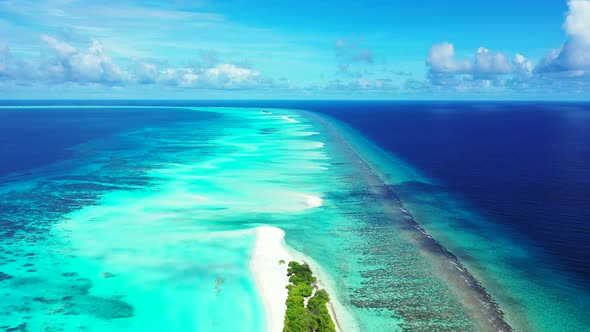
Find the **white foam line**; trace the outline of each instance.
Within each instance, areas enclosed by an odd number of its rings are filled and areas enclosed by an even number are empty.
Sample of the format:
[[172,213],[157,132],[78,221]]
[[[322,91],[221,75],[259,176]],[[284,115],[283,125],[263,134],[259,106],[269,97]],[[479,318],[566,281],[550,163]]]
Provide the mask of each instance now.
[[299,123],[300,121],[294,119],[288,116],[282,116],[281,118],[288,121],[292,123]]
[[321,207],[323,204],[323,200],[321,197],[315,196],[311,196],[311,195],[306,197],[306,204],[307,208],[312,208]]

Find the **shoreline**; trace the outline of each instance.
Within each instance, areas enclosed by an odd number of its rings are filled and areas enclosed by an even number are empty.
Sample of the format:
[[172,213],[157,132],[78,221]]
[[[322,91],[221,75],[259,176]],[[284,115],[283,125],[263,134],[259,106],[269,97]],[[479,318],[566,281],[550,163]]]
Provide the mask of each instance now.
[[[286,286],[290,283],[287,275],[288,263],[292,261],[305,262],[309,264],[310,260],[287,246],[284,239],[285,233],[281,228],[270,226],[255,227],[256,238],[250,259],[249,266],[265,310],[266,318],[266,332],[283,332],[284,320],[287,307],[286,303],[288,292]],[[326,290],[331,297],[327,307],[338,332],[344,332],[335,310],[335,302],[332,290],[322,282],[322,276],[326,275],[319,270],[317,264],[313,263],[309,265],[317,278],[317,287]],[[278,262],[282,260],[286,262],[283,264]],[[349,331],[354,329],[345,329]]]
[[[289,282],[287,274],[287,263],[292,260],[290,253],[286,250],[284,244],[284,233],[280,228],[267,226],[261,226],[254,229],[256,236],[254,247],[250,259],[249,266],[254,278],[255,283],[264,307],[266,318],[266,331],[271,332],[280,332],[283,330],[286,307],[287,291],[286,287]],[[284,260],[286,264],[279,264],[279,260]]]

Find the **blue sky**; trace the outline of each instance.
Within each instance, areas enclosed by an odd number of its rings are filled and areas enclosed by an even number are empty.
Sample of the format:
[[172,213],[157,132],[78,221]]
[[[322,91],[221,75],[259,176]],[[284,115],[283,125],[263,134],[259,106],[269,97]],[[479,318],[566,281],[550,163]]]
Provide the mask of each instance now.
[[304,99],[590,99],[590,0],[450,1],[427,0],[407,1],[253,1],[235,0],[213,1],[154,1],[0,0],[0,98],[61,98]]

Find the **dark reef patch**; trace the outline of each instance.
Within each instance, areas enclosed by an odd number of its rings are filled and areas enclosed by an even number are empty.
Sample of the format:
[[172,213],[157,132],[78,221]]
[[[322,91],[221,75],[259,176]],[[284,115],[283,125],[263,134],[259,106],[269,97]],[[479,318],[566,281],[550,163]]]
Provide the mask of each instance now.
[[75,277],[79,275],[75,272],[64,272],[66,273],[62,273],[61,276],[66,277]]
[[13,327],[9,327],[5,328],[5,332],[24,332],[28,331],[27,324],[26,322],[23,323],[17,326]]
[[3,280],[8,280],[13,278],[14,277],[10,275],[0,271],[0,282],[5,281]]

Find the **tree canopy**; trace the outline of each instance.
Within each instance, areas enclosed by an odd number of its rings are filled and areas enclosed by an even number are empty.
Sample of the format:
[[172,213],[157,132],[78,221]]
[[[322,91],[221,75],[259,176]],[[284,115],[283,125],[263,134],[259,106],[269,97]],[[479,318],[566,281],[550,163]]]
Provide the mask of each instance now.
[[287,287],[288,290],[287,307],[285,318],[284,332],[336,332],[335,325],[328,311],[327,305],[330,300],[328,293],[322,289],[316,289],[316,279],[307,263],[301,264],[292,260],[288,265],[288,274],[290,283]]

